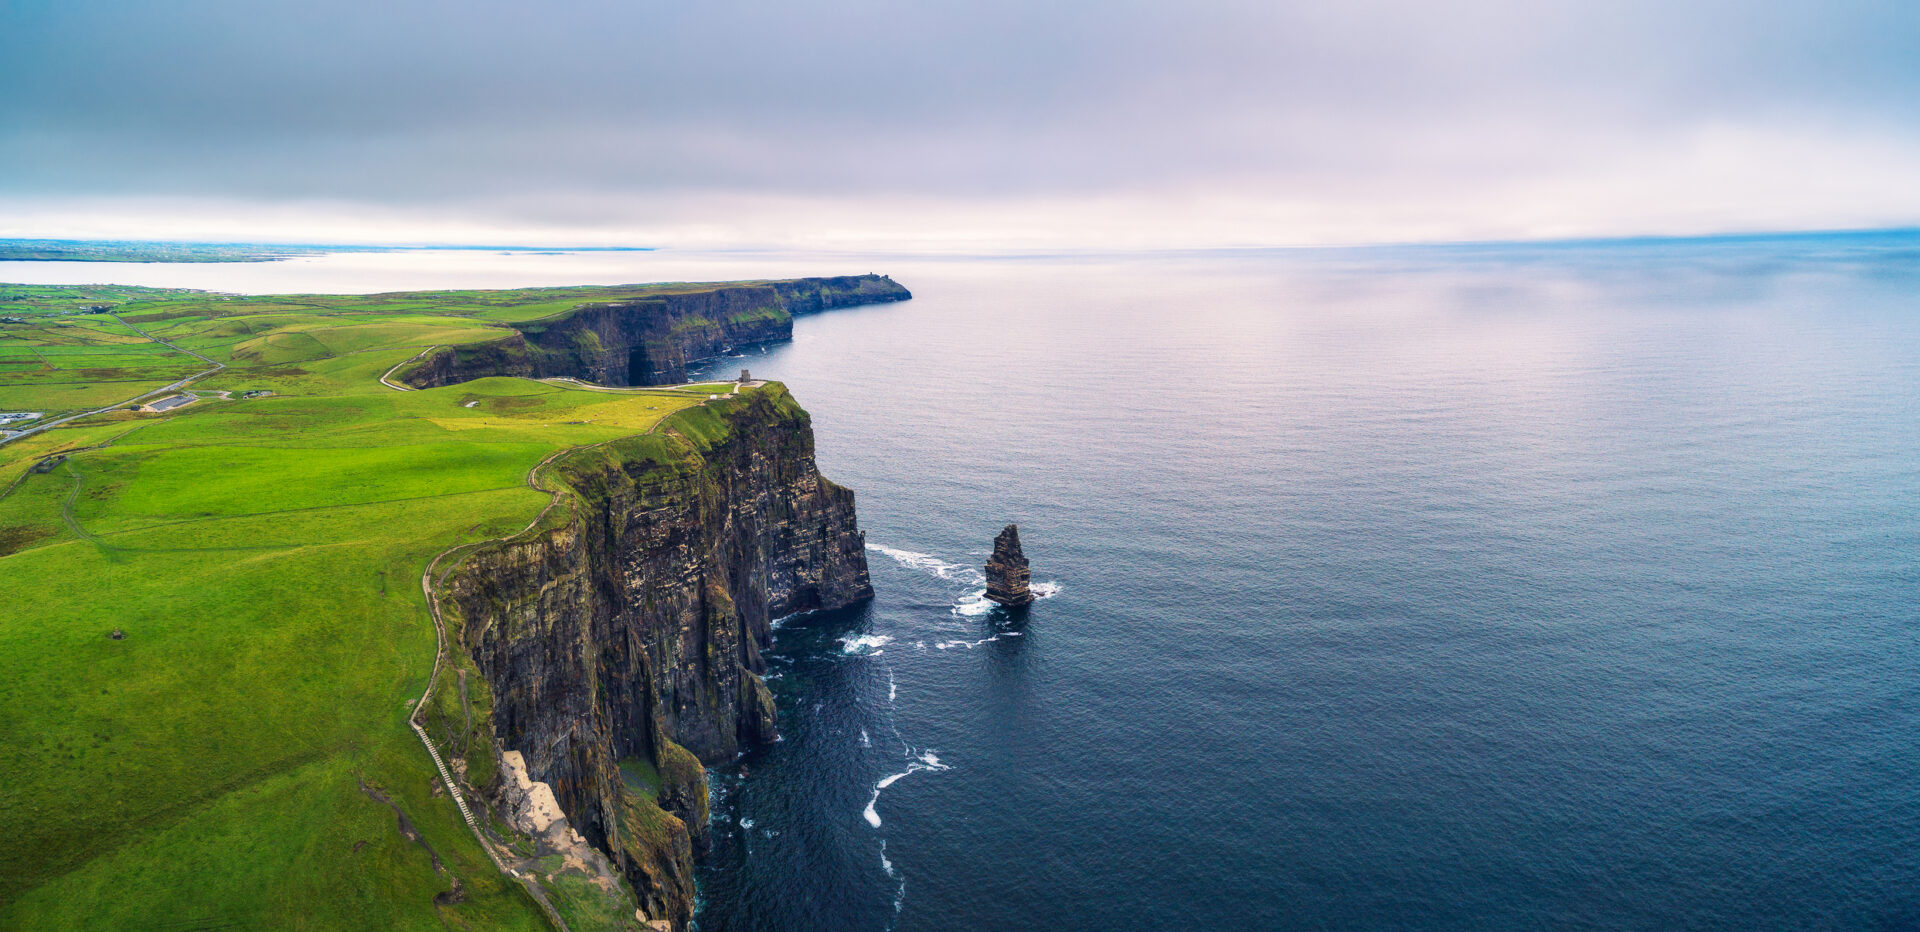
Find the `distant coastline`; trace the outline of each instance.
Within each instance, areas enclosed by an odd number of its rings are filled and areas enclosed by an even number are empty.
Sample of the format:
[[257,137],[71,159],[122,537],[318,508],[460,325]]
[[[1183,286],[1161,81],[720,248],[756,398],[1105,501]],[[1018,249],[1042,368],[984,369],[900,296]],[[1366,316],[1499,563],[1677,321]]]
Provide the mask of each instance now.
[[435,250],[547,254],[583,252],[652,252],[654,247],[570,247],[495,245],[444,245],[440,244],[394,245],[284,244],[101,240],[22,239],[0,239],[0,261],[16,261],[210,263],[268,262],[338,253],[382,253]]

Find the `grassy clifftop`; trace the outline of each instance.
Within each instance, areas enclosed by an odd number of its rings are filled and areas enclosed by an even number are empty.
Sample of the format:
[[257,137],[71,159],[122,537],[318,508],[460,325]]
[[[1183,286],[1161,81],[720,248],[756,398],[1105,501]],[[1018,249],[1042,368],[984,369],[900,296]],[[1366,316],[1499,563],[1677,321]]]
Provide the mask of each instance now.
[[450,546],[515,533],[541,512],[549,496],[526,485],[527,471],[556,451],[644,433],[662,418],[705,402],[705,391],[606,391],[502,377],[413,392],[387,387],[380,376],[427,348],[493,339],[499,321],[604,297],[610,289],[253,298],[122,289],[97,292],[0,286],[0,310],[22,321],[0,323],[0,412],[73,413],[111,404],[210,368],[197,354],[226,367],[188,386],[198,400],[157,413],[112,409],[0,446],[0,741],[12,751],[0,824],[0,928],[141,928],[159,920],[238,928],[540,928],[546,922],[525,893],[495,870],[436,781],[433,765],[405,723],[433,665],[435,638],[419,580],[428,559]]
[[791,339],[793,317],[833,308],[907,300],[912,294],[885,276],[867,275],[695,286],[659,286],[649,293],[580,305],[558,313],[509,322],[510,331],[495,339],[438,349],[406,365],[395,377],[415,387],[428,387],[493,375],[528,376],[570,375],[612,385],[678,384],[687,378],[689,364],[748,345]]

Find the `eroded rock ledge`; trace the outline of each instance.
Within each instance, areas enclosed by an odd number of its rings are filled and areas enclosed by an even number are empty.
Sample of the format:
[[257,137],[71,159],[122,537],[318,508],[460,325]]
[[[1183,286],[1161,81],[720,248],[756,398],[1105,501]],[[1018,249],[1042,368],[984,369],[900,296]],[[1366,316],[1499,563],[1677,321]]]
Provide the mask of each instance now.
[[857,529],[853,494],[818,475],[809,418],[782,386],[775,384],[677,413],[656,432],[577,451],[556,461],[545,481],[562,488],[567,502],[540,528],[511,542],[488,545],[466,557],[438,586],[439,602],[487,685],[493,754],[508,748],[524,754],[524,777],[550,786],[570,826],[611,858],[632,884],[646,915],[684,929],[693,907],[692,853],[706,842],[707,800],[702,764],[726,761],[747,745],[774,737],[774,704],[760,676],[772,618],[792,612],[843,606],[871,597],[862,532]]
[[439,349],[406,368],[399,378],[417,388],[435,387],[487,376],[572,377],[602,384],[632,386],[685,382],[688,364],[721,354],[729,349],[792,339],[792,317],[830,309],[910,299],[910,292],[884,275],[864,275],[711,285],[655,286],[650,293],[624,301],[587,304],[554,316],[516,323],[499,340]]

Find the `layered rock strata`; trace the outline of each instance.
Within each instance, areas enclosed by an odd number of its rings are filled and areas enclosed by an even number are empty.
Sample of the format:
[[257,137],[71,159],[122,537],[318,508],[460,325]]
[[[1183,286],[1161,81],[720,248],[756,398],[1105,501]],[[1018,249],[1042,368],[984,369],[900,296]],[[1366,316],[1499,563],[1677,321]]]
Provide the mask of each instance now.
[[753,283],[662,287],[627,300],[583,305],[553,316],[513,324],[496,340],[439,349],[409,366],[399,378],[420,389],[488,376],[569,377],[610,385],[649,385],[685,382],[689,364],[747,346],[792,339],[792,317],[830,309],[910,299],[911,293],[884,275],[865,275]]
[[1021,549],[1017,526],[1009,523],[996,538],[994,550],[985,567],[987,584],[985,598],[1005,606],[1014,607],[1026,606],[1035,600],[1030,590],[1030,575],[1028,563]]
[[609,855],[631,883],[647,916],[684,929],[693,909],[692,853],[706,842],[707,800],[702,763],[722,763],[750,744],[775,737],[775,707],[761,675],[773,618],[799,611],[843,606],[871,597],[862,532],[857,529],[853,494],[818,475],[808,416],[776,383],[678,413],[654,432],[572,452],[542,475],[565,499],[534,532],[471,553],[437,588],[440,603],[489,687],[491,731],[498,750],[521,753],[511,773],[549,786],[570,827]]

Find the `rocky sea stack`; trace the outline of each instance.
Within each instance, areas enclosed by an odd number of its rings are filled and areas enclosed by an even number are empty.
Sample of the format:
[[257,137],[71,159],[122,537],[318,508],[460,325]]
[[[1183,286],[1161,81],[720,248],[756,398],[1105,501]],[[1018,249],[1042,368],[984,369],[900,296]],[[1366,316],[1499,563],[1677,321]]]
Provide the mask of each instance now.
[[1010,524],[996,537],[994,552],[984,568],[987,581],[986,598],[1007,607],[1023,607],[1034,601],[1029,585],[1030,571],[1020,545],[1017,525]]

